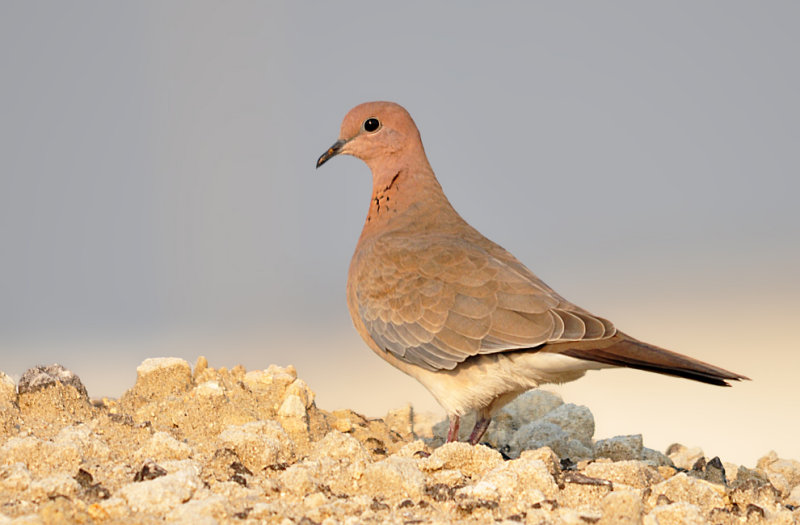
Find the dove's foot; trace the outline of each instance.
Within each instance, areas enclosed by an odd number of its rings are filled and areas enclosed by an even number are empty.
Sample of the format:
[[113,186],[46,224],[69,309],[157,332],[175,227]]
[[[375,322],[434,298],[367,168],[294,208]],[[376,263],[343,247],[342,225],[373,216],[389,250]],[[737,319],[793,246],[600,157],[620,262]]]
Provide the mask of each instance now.
[[446,441],[447,443],[451,442],[458,441],[458,434],[460,422],[460,417],[455,415],[449,415],[449,428],[447,437]]
[[481,438],[485,433],[491,421],[490,417],[483,416],[479,416],[471,433],[469,439],[469,443],[473,445],[477,444]]

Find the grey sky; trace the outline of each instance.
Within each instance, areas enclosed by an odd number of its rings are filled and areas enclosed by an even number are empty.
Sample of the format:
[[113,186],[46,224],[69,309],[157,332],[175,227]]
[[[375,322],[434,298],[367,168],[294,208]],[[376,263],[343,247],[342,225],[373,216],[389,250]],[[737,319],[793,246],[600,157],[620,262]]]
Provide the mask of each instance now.
[[[481,4],[334,2],[5,2],[0,7],[0,368],[14,375],[37,363],[58,361],[77,369],[93,394],[120,394],[129,384],[130,367],[152,354],[153,342],[191,338],[233,342],[244,333],[261,343],[264,353],[241,355],[220,347],[217,366],[246,362],[251,367],[305,360],[324,369],[337,365],[335,351],[286,356],[276,341],[298,346],[306,337],[352,331],[344,300],[346,269],[366,211],[370,187],[368,168],[353,158],[336,159],[315,173],[315,158],[336,139],[341,118],[356,103],[383,98],[404,104],[419,125],[429,158],[455,208],[481,231],[509,249],[567,298],[620,324],[641,314],[669,318],[666,332],[691,332],[709,316],[719,320],[712,330],[786,336],[793,348],[776,348],[776,358],[798,360],[793,336],[800,311],[800,207],[797,203],[800,167],[800,40],[798,3],[572,2]],[[115,391],[97,378],[119,367],[127,374]],[[132,349],[110,359],[99,348],[131,342]],[[626,324],[625,330],[640,336],[648,328]],[[178,354],[193,360],[198,349],[182,348]],[[372,360],[365,346],[352,353]],[[89,359],[103,372],[84,368]]]

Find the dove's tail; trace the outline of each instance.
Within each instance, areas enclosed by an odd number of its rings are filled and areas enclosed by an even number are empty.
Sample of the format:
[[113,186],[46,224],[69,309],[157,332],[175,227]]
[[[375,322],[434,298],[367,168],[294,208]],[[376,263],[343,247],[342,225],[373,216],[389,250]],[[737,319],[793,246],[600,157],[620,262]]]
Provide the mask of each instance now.
[[616,366],[632,368],[685,378],[720,386],[730,386],[727,380],[745,380],[749,378],[689,357],[639,341],[618,331],[613,337],[603,340],[556,343],[546,345],[543,350],[582,359]]

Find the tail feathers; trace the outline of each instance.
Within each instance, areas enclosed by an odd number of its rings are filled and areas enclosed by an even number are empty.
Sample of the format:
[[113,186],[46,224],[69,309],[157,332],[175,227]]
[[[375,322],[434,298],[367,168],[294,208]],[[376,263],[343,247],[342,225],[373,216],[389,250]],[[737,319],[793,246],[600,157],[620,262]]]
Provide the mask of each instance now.
[[603,341],[582,341],[571,343],[559,343],[547,345],[545,350],[577,358],[616,366],[632,368],[685,378],[709,384],[721,386],[731,386],[727,381],[747,380],[749,378],[689,357],[639,341],[618,331],[613,337]]

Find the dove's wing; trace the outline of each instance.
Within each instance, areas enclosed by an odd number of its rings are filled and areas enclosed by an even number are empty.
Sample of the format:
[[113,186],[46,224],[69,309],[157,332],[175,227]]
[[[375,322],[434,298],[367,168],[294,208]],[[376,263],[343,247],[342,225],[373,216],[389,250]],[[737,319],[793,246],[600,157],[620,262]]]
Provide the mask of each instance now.
[[356,266],[357,275],[355,293],[357,311],[369,334],[379,347],[404,361],[432,370],[451,370],[471,356],[536,347],[549,342],[596,340],[613,336],[616,330],[610,322],[592,315],[567,302],[531,274],[500,258],[492,255],[480,246],[457,237],[439,234],[417,235],[386,234],[361,247]]

